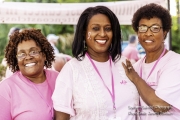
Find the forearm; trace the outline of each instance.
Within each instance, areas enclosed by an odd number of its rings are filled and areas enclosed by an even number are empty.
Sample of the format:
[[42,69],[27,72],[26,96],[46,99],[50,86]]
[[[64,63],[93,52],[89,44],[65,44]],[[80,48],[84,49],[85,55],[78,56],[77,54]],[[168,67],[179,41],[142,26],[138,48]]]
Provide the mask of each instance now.
[[141,97],[146,104],[151,107],[151,109],[155,112],[166,112],[170,109],[170,105],[166,102],[158,97],[155,93],[155,90],[148,85],[142,78],[139,77],[135,79],[134,82],[135,85]]
[[55,120],[70,120],[70,115],[62,112],[56,111],[55,112]]

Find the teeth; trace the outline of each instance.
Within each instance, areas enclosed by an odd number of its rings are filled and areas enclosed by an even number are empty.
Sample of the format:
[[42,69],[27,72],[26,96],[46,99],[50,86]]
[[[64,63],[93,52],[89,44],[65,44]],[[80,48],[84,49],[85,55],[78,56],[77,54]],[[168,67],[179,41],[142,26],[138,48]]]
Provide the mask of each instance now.
[[105,44],[106,40],[96,40],[97,42],[101,44]]
[[150,40],[146,40],[144,41],[148,43],[152,42],[154,42]]
[[30,63],[28,64],[27,64],[24,66],[29,67],[35,65],[35,63]]

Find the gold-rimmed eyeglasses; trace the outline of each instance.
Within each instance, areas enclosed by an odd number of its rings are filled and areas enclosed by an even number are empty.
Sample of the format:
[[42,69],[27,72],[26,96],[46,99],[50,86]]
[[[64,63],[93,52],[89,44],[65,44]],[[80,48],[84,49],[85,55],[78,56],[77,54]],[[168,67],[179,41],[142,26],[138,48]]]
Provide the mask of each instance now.
[[[40,53],[41,52],[43,51],[32,50],[34,51],[30,51],[28,55],[32,57],[38,56]],[[24,60],[22,59],[26,58],[27,54],[23,52],[19,53],[16,55],[16,56],[18,60]]]
[[146,33],[148,30],[149,28],[151,32],[155,33],[159,32],[162,27],[158,25],[153,25],[149,27],[145,25],[140,25],[142,26],[138,26],[138,31],[141,33]]

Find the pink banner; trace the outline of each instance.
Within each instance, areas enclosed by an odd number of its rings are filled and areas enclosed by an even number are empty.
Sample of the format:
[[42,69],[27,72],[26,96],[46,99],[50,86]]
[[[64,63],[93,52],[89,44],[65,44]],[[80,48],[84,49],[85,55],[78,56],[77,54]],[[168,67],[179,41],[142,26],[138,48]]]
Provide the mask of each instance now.
[[127,25],[131,24],[131,20],[134,12],[140,7],[146,4],[151,3],[156,3],[161,5],[165,7],[167,7],[165,0],[137,0],[135,1],[127,1],[111,2],[81,3],[61,3],[63,4],[58,3],[54,4],[55,3],[34,3],[8,2],[4,2],[0,3],[0,23],[9,24],[69,24],[76,25],[79,17],[83,10],[91,6],[103,5],[109,7],[117,16],[119,20],[122,25]]

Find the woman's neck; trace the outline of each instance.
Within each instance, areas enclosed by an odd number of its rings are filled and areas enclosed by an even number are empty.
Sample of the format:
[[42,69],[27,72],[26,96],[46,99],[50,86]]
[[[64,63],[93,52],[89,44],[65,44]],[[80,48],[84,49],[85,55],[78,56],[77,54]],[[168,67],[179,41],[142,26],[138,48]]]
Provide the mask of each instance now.
[[42,83],[46,80],[46,76],[44,70],[43,73],[39,74],[40,75],[30,76],[25,76],[32,82],[38,84],[38,83]]
[[106,53],[94,54],[87,52],[91,58],[92,59],[99,62],[105,62],[109,60],[109,53]]
[[[160,57],[164,50],[164,49],[164,48],[157,51],[151,52],[147,52],[146,55],[145,63],[150,63],[155,61]],[[167,53],[167,50],[166,50],[163,56]]]

